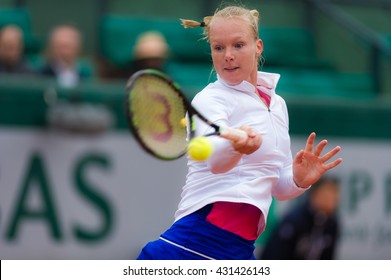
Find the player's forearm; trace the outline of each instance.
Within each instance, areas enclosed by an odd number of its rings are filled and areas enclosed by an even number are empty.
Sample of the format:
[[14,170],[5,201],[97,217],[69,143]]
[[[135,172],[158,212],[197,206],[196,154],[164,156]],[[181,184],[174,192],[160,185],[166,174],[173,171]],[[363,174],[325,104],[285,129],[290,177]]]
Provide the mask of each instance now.
[[280,177],[278,181],[277,185],[274,186],[272,190],[272,194],[276,199],[281,201],[291,199],[296,197],[302,194],[307,190],[296,185],[293,178],[292,169],[291,165],[284,168],[283,169],[280,174]]
[[218,174],[224,173],[229,171],[233,168],[239,163],[241,159],[243,154],[238,152],[234,149],[229,141],[214,136],[211,140],[213,147],[213,153],[211,157],[207,160],[207,164],[213,174]]

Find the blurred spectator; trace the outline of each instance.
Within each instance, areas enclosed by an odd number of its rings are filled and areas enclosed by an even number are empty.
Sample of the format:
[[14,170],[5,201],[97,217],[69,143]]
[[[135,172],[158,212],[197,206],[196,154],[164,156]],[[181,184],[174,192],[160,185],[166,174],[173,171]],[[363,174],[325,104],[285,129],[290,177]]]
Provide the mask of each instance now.
[[340,194],[339,182],[336,178],[328,177],[322,177],[318,182],[314,184],[306,195],[304,199],[300,202],[284,216],[271,235],[260,255],[260,259],[300,260],[309,259],[334,259],[336,244],[339,236],[340,226],[337,216],[337,209],[339,204]]
[[154,69],[159,70],[164,72],[169,53],[169,48],[165,38],[160,32],[156,31],[148,31],[139,35],[137,39],[134,47],[131,53],[131,63],[127,66],[119,68],[113,66],[105,65],[102,67],[105,68],[102,73],[102,78],[114,78],[125,79],[129,78],[132,74],[139,70],[144,69]]
[[26,61],[24,57],[24,47],[23,32],[18,26],[14,25],[7,25],[1,29],[0,34],[0,73],[17,74],[32,74],[33,72]]
[[47,60],[41,72],[45,76],[55,77],[60,85],[66,87],[73,87],[77,85],[82,78],[87,78],[89,74],[81,69],[79,62],[82,44],[82,39],[80,31],[75,27],[71,25],[61,25],[54,28],[50,35],[47,50]]
[[156,31],[151,31],[141,34],[137,39],[135,47],[133,51],[133,66],[134,72],[143,69],[149,68],[158,70],[163,71],[165,66],[169,51],[169,49],[165,39],[163,35]]

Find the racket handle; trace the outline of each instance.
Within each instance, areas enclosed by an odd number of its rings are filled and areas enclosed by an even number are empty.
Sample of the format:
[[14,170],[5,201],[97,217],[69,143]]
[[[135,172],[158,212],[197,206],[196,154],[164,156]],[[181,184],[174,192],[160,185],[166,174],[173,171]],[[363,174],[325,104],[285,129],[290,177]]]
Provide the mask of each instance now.
[[244,139],[248,137],[246,132],[242,130],[237,129],[228,127],[220,127],[220,135],[221,137],[234,142]]

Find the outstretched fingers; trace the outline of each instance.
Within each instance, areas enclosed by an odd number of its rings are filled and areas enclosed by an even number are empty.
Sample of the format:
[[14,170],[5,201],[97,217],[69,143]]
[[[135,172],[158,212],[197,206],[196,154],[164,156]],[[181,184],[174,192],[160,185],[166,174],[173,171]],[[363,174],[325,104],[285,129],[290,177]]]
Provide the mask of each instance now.
[[300,150],[296,155],[294,159],[294,160],[296,163],[300,163],[302,160],[305,152],[304,150]]
[[315,140],[316,135],[313,131],[309,136],[306,143],[305,150],[307,152],[313,153],[312,152]]
[[338,153],[341,149],[341,147],[339,146],[334,147],[331,151],[330,151],[326,153],[326,154],[321,157],[322,162],[324,163],[329,160]]
[[316,147],[314,153],[315,156],[319,157],[321,154],[326,145],[327,145],[328,141],[326,140],[322,140]]
[[335,167],[341,163],[342,162],[342,158],[339,158],[334,161],[330,163],[324,165],[325,169],[328,170],[329,170]]

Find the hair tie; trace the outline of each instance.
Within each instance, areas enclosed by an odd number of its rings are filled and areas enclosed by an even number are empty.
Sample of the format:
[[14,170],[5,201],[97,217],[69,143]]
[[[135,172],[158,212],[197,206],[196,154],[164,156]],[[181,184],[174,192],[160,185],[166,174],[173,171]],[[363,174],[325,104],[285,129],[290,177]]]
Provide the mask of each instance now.
[[200,24],[200,27],[206,27],[206,24],[203,20]]

